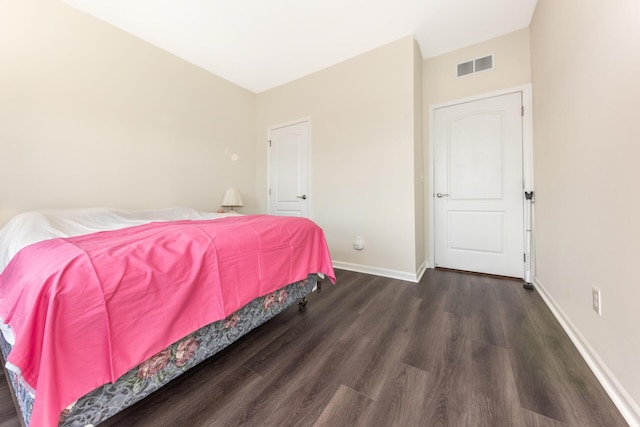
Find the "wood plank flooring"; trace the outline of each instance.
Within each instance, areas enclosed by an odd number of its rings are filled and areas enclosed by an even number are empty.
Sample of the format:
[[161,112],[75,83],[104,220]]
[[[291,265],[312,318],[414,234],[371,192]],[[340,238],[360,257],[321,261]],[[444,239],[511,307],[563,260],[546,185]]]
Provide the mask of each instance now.
[[[335,287],[324,281],[321,293],[310,296],[306,312],[299,313],[295,305],[150,397],[100,425],[105,426],[453,426],[529,426],[544,427],[627,426],[625,422],[538,294],[524,290],[518,281],[440,270],[428,270],[419,284],[337,270],[338,283]],[[0,383],[0,427],[19,426],[4,378]]]

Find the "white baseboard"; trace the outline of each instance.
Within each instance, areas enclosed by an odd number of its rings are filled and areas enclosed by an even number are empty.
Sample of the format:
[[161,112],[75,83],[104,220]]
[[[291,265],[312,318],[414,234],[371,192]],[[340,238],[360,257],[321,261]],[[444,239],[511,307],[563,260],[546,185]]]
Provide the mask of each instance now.
[[536,289],[561,325],[588,365],[611,399],[627,422],[632,427],[640,427],[640,408],[620,383],[584,337],[556,303],[554,299],[549,295],[544,286],[536,276],[534,282]]
[[428,266],[425,260],[416,273],[412,273],[390,269],[386,269],[375,267],[351,263],[336,261],[332,261],[333,267],[336,268],[351,271],[363,273],[395,279],[413,282],[415,283],[419,282]]

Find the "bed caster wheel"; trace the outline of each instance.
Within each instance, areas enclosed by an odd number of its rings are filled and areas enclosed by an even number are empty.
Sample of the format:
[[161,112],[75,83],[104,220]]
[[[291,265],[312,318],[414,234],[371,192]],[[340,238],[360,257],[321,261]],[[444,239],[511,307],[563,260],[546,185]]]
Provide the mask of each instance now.
[[307,308],[306,307],[308,301],[305,296],[298,304],[299,310],[299,311],[303,311]]

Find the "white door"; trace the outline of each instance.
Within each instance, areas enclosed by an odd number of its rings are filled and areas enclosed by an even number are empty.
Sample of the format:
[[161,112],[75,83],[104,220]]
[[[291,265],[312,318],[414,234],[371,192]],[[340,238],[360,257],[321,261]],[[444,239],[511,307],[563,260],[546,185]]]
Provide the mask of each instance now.
[[286,216],[296,216],[309,217],[309,195],[308,191],[309,175],[309,120],[297,123],[269,129],[269,141],[268,156],[269,168],[268,213],[273,215]]
[[435,266],[521,278],[524,274],[523,157],[522,93],[518,92],[450,106],[434,110],[434,172]]

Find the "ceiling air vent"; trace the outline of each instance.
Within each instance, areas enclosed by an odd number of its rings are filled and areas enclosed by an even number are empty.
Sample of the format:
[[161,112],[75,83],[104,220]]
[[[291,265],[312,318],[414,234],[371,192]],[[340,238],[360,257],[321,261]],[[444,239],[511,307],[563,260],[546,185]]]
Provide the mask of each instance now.
[[494,54],[461,63],[456,65],[456,76],[460,77],[476,73],[481,71],[490,70],[494,68]]

